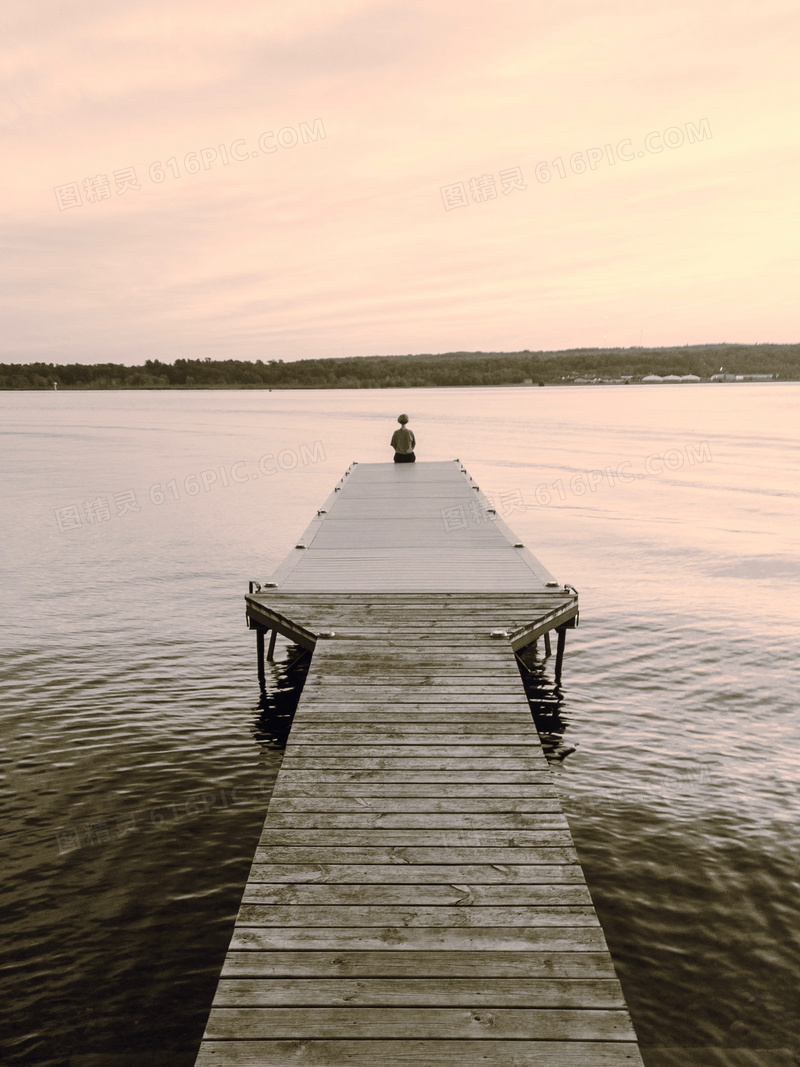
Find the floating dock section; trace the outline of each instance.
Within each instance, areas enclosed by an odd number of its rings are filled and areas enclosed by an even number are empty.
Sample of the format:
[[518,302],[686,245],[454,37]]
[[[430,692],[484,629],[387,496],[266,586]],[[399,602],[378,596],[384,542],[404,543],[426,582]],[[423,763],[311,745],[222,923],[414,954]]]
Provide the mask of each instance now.
[[578,595],[554,579],[505,525],[457,460],[451,463],[353,464],[270,583],[253,583],[245,602],[249,626],[256,630],[262,683],[265,635],[279,633],[314,651],[196,1064],[277,1067],[530,1067],[641,1067],[642,1062],[627,1008],[530,712],[514,653],[555,629],[560,673],[566,630],[577,623]]

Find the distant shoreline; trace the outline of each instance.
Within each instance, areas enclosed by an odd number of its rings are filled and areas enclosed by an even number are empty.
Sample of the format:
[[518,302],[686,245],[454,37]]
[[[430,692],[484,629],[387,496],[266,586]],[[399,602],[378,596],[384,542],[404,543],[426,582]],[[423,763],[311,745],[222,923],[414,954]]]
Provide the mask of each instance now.
[[[501,384],[356,386],[301,386],[293,385],[268,387],[248,385],[134,386],[58,386],[57,390],[45,387],[24,388],[0,387],[0,392],[8,393],[71,392],[210,392],[231,391],[288,392],[295,391],[364,392],[368,391],[383,392],[399,389],[435,390],[440,389],[516,389],[523,390],[536,389],[538,384],[529,385],[522,383],[499,383]],[[653,388],[657,386],[675,387],[680,386],[731,386],[754,385],[762,386],[794,384],[800,384],[800,379],[773,379],[769,381],[756,381],[750,380],[719,382],[704,380],[697,382],[662,382],[658,383],[637,381],[623,382],[551,382],[542,384],[547,389],[605,387],[626,385]]]
[[76,390],[327,389],[441,388],[445,387],[631,384],[726,384],[738,381],[771,380],[800,381],[800,344],[772,345],[723,345],[688,346],[677,348],[578,349],[557,351],[524,351],[507,353],[461,352],[409,355],[342,357],[285,362],[279,359],[248,361],[238,360],[176,359],[172,364],[153,359],[135,367],[111,363],[85,364],[0,364],[0,391]]

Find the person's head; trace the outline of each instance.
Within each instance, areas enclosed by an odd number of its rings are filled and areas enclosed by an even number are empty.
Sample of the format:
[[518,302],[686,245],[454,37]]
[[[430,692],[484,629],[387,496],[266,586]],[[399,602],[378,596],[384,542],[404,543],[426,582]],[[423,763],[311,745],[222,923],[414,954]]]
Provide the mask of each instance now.
[[407,414],[402,414],[398,416],[397,421],[403,426],[408,423],[409,420]]

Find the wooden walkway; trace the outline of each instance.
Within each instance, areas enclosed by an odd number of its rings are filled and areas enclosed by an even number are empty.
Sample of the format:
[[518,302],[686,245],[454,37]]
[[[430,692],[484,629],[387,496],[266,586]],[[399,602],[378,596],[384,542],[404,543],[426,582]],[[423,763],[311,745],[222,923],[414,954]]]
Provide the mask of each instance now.
[[[546,632],[574,624],[578,595],[555,582],[496,518],[474,524],[484,541],[452,545],[450,532],[439,512],[477,498],[485,512],[489,508],[457,464],[420,464],[399,468],[380,463],[354,468],[312,529],[274,577],[276,588],[247,596],[248,617],[262,644],[265,629],[284,633],[315,650],[197,1060],[198,1065],[437,1067],[613,1067],[642,1064],[629,1016],[524,694],[513,651]],[[377,514],[370,518],[371,490],[394,486],[395,499],[376,491]],[[387,534],[404,553],[397,559],[381,546]],[[406,537],[422,519],[427,533],[417,542]],[[451,553],[462,553],[464,566],[453,568]],[[464,560],[477,559],[473,582]],[[338,527],[319,535],[339,515]],[[343,535],[352,522],[353,542]]]

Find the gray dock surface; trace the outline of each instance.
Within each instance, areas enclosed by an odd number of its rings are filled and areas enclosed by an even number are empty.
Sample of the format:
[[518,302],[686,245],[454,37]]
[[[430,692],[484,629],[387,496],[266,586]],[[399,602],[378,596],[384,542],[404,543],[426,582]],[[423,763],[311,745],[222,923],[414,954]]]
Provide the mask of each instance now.
[[250,626],[284,633],[314,652],[197,1060],[197,1064],[332,1067],[340,1065],[499,1067],[612,1067],[642,1064],[631,1021],[530,713],[514,652],[542,634],[575,625],[578,595],[557,582],[500,521],[458,463],[354,465],[273,579],[276,585],[246,597]]

